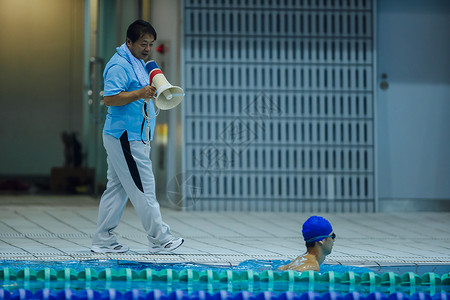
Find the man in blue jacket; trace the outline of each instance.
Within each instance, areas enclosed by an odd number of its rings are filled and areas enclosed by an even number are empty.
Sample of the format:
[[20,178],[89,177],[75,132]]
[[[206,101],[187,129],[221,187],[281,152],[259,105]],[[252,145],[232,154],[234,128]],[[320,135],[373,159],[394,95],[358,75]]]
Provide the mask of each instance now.
[[104,102],[109,107],[103,131],[103,140],[107,155],[108,170],[107,175],[108,180],[106,189],[101,197],[96,231],[92,243],[91,251],[98,253],[119,253],[129,251],[129,246],[119,243],[113,231],[118,225],[126,204],[129,198],[135,209],[147,234],[150,252],[172,251],[179,247],[185,241],[181,238],[176,238],[171,234],[169,226],[163,222],[155,191],[155,183],[150,156],[150,144],[154,131],[156,113],[151,101],[147,104],[144,100],[155,97],[155,87],[149,85],[149,75],[145,69],[145,60],[150,54],[157,35],[155,30],[150,23],[142,20],[137,20],[129,26],[125,43],[118,47],[117,51],[107,64],[104,71]]

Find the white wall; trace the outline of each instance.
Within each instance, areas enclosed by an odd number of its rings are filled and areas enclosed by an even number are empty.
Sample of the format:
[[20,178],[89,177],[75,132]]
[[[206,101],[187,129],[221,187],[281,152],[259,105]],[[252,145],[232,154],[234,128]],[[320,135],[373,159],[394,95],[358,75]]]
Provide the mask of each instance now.
[[152,1],[150,8],[150,18],[148,21],[154,26],[158,36],[156,43],[156,46],[164,42],[168,42],[170,45],[170,50],[166,59],[170,61],[169,70],[163,70],[167,78],[174,84],[179,84],[180,80],[180,72],[181,68],[180,61],[180,30],[182,25],[181,14],[181,4],[179,0],[166,0],[164,1]]
[[[173,85],[182,86],[181,77],[181,32],[182,28],[181,9],[182,1],[178,0],[168,0],[164,1],[151,1],[149,16],[149,22],[154,26],[158,36],[156,41],[155,48],[162,43],[169,46],[169,52],[162,55],[157,53],[155,49],[152,57],[158,64],[167,78]],[[173,207],[173,204],[167,196],[167,191],[174,192],[178,192],[178,188],[173,186],[174,178],[181,172],[182,148],[181,149],[182,137],[181,110],[182,104],[173,109],[168,111],[162,111],[157,119],[157,125],[165,123],[168,124],[168,142],[166,147],[162,147],[158,144],[157,135],[152,143],[152,153],[153,167],[157,184],[156,192],[161,205],[166,206]],[[161,165],[159,160],[164,159],[164,169],[159,168]]]

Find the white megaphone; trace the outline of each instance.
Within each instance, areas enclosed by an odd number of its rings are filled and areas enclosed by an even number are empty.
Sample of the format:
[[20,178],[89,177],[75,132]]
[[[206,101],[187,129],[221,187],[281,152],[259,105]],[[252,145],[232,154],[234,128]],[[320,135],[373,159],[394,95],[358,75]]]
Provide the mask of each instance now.
[[182,88],[170,84],[154,60],[147,62],[145,68],[149,74],[150,80],[150,85],[156,86],[156,93],[155,104],[159,109],[164,110],[168,110],[173,108],[180,104],[185,94]]

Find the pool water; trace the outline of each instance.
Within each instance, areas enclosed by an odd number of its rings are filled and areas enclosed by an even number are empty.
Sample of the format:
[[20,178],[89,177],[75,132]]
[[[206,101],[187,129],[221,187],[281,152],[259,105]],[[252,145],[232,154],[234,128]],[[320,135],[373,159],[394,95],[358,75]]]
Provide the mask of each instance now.
[[[243,262],[236,266],[222,265],[210,265],[190,263],[170,263],[162,264],[123,260],[95,260],[73,261],[28,261],[4,260],[0,262],[0,267],[7,267],[18,270],[28,267],[37,270],[47,267],[52,268],[58,271],[65,268],[72,268],[76,271],[81,271],[88,267],[98,271],[107,268],[119,269],[128,268],[138,271],[148,268],[158,271],[166,269],[171,269],[175,271],[181,271],[187,269],[191,269],[197,271],[201,271],[211,269],[216,271],[229,270],[238,272],[250,270],[258,272],[269,270],[276,271],[279,267],[288,263],[288,260],[248,260]],[[398,275],[408,272],[413,272],[420,276],[426,273],[432,272],[438,275],[443,275],[450,272],[450,265],[446,264],[438,265],[403,265],[381,266],[357,266],[341,265],[321,264],[321,273],[332,271],[339,273],[351,271],[361,275],[367,272],[373,272],[380,275],[386,272],[393,272]]]
[[[123,297],[140,297],[146,300],[156,300],[155,291],[158,297],[170,297],[166,300],[185,300],[193,295],[203,294],[203,300],[215,300],[206,298],[216,295],[217,300],[223,300],[231,297],[235,300],[308,300],[317,296],[330,298],[330,293],[334,295],[345,295],[346,300],[363,300],[357,297],[370,297],[374,293],[390,297],[395,294],[395,299],[419,294],[426,298],[416,300],[431,300],[427,298],[436,295],[442,300],[442,296],[450,291],[450,265],[425,265],[378,267],[363,267],[325,264],[321,266],[321,272],[278,272],[276,268],[289,262],[280,260],[276,261],[252,260],[243,262],[237,266],[214,266],[189,263],[167,264],[144,263],[124,260],[96,260],[53,262],[49,261],[14,261],[2,260],[0,264],[0,300],[50,299],[61,297],[67,299],[69,294],[88,300],[86,291],[96,291],[99,298],[105,300]],[[306,294],[307,299],[294,299]],[[131,295],[129,291],[138,291]],[[63,291],[73,291],[68,294]]]
[[[18,270],[28,267],[36,270],[48,267],[52,268],[58,271],[65,268],[72,268],[77,271],[81,271],[86,268],[92,268],[98,271],[107,268],[112,268],[116,269],[125,268],[129,268],[138,271],[148,268],[158,271],[166,269],[171,269],[175,271],[181,271],[187,269],[191,269],[197,271],[212,269],[217,271],[224,270],[242,271],[251,270],[258,272],[269,270],[277,271],[277,268],[289,262],[284,260],[275,260],[271,261],[263,260],[253,260],[245,261],[236,266],[216,265],[209,265],[190,263],[172,263],[162,264],[138,262],[125,260],[86,260],[84,261],[65,261],[61,262],[45,261],[2,261],[0,266],[12,268]],[[331,271],[340,272],[351,271],[360,274],[374,270],[369,268],[349,266],[333,265],[324,265],[321,266],[322,272]]]

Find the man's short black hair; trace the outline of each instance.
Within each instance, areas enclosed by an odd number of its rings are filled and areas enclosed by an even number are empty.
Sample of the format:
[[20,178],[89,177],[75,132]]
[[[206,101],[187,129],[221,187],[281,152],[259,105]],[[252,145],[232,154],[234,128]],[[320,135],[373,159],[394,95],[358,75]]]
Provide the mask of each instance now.
[[127,38],[129,38],[133,44],[135,42],[145,34],[149,34],[153,36],[155,40],[157,39],[157,35],[155,30],[151,24],[150,23],[143,20],[137,20],[134,22],[128,27],[127,32]]
[[307,242],[305,243],[306,245],[307,250],[308,248],[312,248],[315,247],[315,243],[317,242]]

